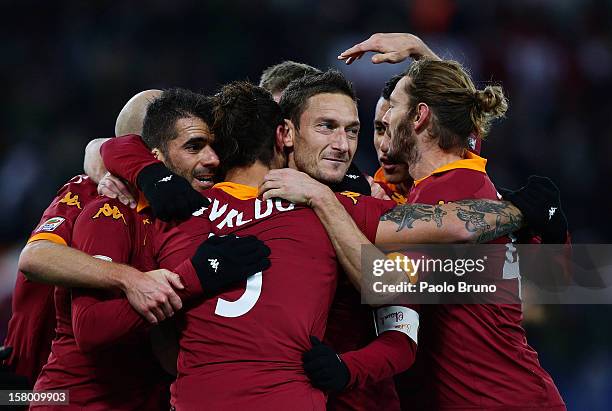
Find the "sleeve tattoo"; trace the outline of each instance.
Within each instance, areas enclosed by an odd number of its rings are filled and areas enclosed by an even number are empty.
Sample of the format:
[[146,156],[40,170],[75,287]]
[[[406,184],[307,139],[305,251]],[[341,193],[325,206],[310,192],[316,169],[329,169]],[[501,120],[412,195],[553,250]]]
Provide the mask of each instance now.
[[[522,217],[519,211],[508,202],[477,199],[479,200],[463,200],[442,205],[410,204],[399,205],[382,216],[380,220],[394,222],[397,226],[397,232],[406,229],[412,229],[416,221],[434,222],[437,228],[444,229],[444,217],[450,214],[455,214],[457,218],[465,223],[465,228],[468,232],[477,234],[476,242],[487,242],[520,229],[522,225]],[[486,222],[495,220],[493,224]]]

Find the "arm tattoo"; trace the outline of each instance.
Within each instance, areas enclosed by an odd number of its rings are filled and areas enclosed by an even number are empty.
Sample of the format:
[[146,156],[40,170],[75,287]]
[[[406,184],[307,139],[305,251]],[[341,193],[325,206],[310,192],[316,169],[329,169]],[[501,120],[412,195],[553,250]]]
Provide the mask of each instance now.
[[413,223],[417,221],[423,221],[427,222],[434,221],[437,227],[441,228],[443,224],[442,219],[448,213],[439,206],[435,205],[435,206],[423,204],[405,204],[397,206],[382,216],[380,221],[390,221],[396,223],[398,227],[396,232],[400,231],[404,228],[413,228]]
[[[489,200],[463,200],[454,202],[458,207],[457,212],[457,216],[460,220],[465,222],[466,231],[470,232],[479,233],[476,241],[480,243],[487,242],[500,237],[511,233],[521,228],[522,224],[521,215],[510,207],[509,203]],[[491,214],[495,215],[495,221],[494,225],[487,224],[486,220],[487,214]]]
[[[454,212],[459,220],[465,222],[465,228],[468,232],[477,234],[476,241],[480,243],[487,242],[513,232],[521,228],[522,224],[522,215],[507,202],[488,200],[463,200],[444,205],[409,204],[399,205],[383,215],[379,221],[390,221],[397,224],[397,231],[414,228],[413,224],[418,221],[429,222],[434,222],[437,228],[443,228],[443,217],[447,215],[449,211]],[[491,220],[496,219],[493,225],[487,223],[487,218]],[[456,210],[450,211],[448,206],[454,206]]]

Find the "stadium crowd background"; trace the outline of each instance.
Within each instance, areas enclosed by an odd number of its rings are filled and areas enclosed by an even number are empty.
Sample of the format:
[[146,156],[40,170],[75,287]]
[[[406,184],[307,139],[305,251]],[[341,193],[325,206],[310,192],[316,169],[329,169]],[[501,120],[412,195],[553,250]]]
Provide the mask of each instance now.
[[[494,128],[482,151],[489,160],[488,171],[498,186],[515,188],[529,175],[535,173],[552,177],[559,185],[575,243],[611,243],[612,221],[609,216],[612,145],[612,25],[612,2],[589,0],[534,0],[494,1],[426,0],[377,2],[362,0],[171,1],[158,0],[140,4],[110,1],[45,3],[29,1],[3,3],[1,10],[0,72],[6,91],[0,121],[0,340],[4,339],[19,252],[27,236],[60,185],[82,170],[83,149],[91,138],[112,136],[115,116],[129,97],[143,89],[179,86],[209,93],[228,81],[247,78],[256,82],[263,68],[289,58],[322,68],[337,66],[354,82],[360,101],[359,106],[362,129],[356,161],[363,171],[372,174],[377,166],[372,140],[373,110],[383,84],[392,75],[404,70],[406,64],[373,66],[366,57],[348,67],[336,60],[338,53],[375,32],[409,32],[419,35],[441,57],[458,59],[471,70],[475,79],[499,81],[511,99],[507,119]],[[612,330],[607,326],[612,310],[609,306],[538,306],[527,310],[526,321],[530,342],[539,351],[542,364],[553,376],[570,409],[605,410],[612,401]]]

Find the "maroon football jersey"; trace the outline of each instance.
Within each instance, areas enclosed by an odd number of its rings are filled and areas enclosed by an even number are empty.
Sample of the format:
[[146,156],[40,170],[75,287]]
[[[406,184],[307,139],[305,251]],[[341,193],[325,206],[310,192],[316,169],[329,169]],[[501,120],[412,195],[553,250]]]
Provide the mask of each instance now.
[[[27,377],[29,381],[33,385],[42,367],[47,361],[51,348],[51,342],[55,333],[55,311],[53,301],[54,286],[30,281],[19,271],[12,297],[12,316],[8,325],[8,332],[4,345],[14,347],[11,356],[7,359],[5,364],[17,374]],[[53,201],[44,212],[36,229],[32,231],[28,242],[39,240],[48,240],[59,244],[72,245],[72,232],[74,223],[84,207],[97,196],[97,185],[85,175],[79,175],[74,177],[61,187]]]
[[[408,410],[421,409],[432,410],[495,409],[514,410],[537,409],[565,409],[564,404],[550,376],[539,364],[537,353],[527,344],[525,332],[521,325],[522,315],[521,306],[517,304],[495,305],[474,304],[470,305],[421,305],[421,326],[419,334],[419,346],[416,363],[412,370],[398,379],[398,392],[402,400],[402,408]],[[437,204],[467,199],[498,199],[497,192],[485,171],[486,160],[468,152],[466,158],[443,166],[425,178],[416,181],[409,195],[409,203]],[[489,256],[488,267],[497,265],[501,285],[519,290],[520,284],[520,275],[506,275],[512,272],[506,264],[518,264],[518,261],[505,261],[505,253]],[[508,237],[494,241],[502,244],[511,242]]]
[[[223,183],[204,193],[213,201],[206,211],[212,234],[217,235],[235,234],[239,236],[254,235],[271,248],[271,267],[263,273],[257,273],[246,282],[216,297],[203,301],[185,312],[178,322],[180,334],[180,349],[178,361],[178,377],[172,388],[172,403],[178,410],[195,408],[267,410],[272,409],[325,410],[325,394],[311,386],[303,371],[302,354],[311,348],[309,336],[323,337],[328,312],[336,286],[338,265],[333,247],[321,223],[312,210],[277,199],[262,201],[256,199],[257,189],[233,183]],[[350,197],[338,196],[370,240],[375,236],[381,209],[364,202],[354,203]],[[196,238],[198,244],[204,238]]]
[[[163,374],[152,354],[147,333],[142,328],[126,329],[118,333],[112,324],[120,321],[124,313],[104,309],[106,303],[126,299],[119,290],[69,289],[56,286],[55,301],[57,316],[56,336],[53,341],[51,354],[36,383],[34,390],[69,389],[71,406],[95,410],[159,410],[168,407],[167,396],[164,404],[164,389]],[[150,247],[146,246],[151,224],[147,217],[113,199],[99,197],[85,207],[74,226],[73,246],[100,259],[129,264],[142,271],[152,270],[156,267]],[[134,314],[126,303],[128,314]],[[46,406],[33,407],[37,409],[46,409]]]

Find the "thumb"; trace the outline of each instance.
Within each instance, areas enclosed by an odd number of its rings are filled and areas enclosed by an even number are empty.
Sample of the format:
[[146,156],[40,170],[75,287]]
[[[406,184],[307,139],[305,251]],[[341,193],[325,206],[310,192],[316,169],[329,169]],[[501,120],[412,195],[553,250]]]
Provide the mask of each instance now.
[[313,346],[314,347],[318,345],[322,345],[322,342],[315,336],[310,335],[310,340]]
[[401,61],[399,53],[395,52],[391,52],[387,53],[383,53],[375,54],[372,58],[372,63],[377,64],[383,63],[385,62],[392,63],[396,63],[400,61]]
[[184,285],[182,283],[180,276],[174,273],[170,272],[169,272],[165,274],[165,276],[169,283],[175,288],[180,290],[184,289]]

